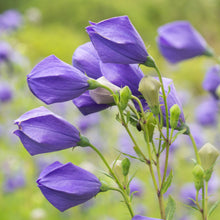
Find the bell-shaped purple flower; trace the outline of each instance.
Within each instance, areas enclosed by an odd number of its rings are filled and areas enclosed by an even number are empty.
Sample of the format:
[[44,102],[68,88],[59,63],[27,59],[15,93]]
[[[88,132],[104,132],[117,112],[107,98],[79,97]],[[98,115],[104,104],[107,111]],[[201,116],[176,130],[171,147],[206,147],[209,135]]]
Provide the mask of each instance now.
[[160,51],[165,58],[166,59],[171,63],[175,63],[198,56],[203,55],[208,52],[207,51],[208,49],[207,44],[203,37],[193,28],[189,22],[185,21],[176,21],[164,25],[159,28],[158,31],[157,43]]
[[27,81],[30,89],[34,95],[47,104],[50,104],[60,102],[68,101],[73,99],[79,96],[83,93],[90,87],[88,82],[89,78],[77,69],[62,61],[55,56],[51,55],[43,60],[38,64],[34,68],[31,73],[27,75]]
[[[181,111],[181,112],[178,123],[177,128],[181,127],[182,124],[185,123],[185,118],[183,112],[182,105],[179,99],[173,82],[172,79],[167,78],[163,78],[163,82],[165,91],[167,98],[168,111],[174,104],[176,104],[180,107]],[[164,102],[163,98],[160,95],[160,102],[161,108],[163,115],[164,121],[164,125],[166,125],[166,114]],[[160,94],[162,95],[162,93],[160,90]],[[170,116],[170,111],[169,113],[169,118]]]
[[74,67],[75,67],[88,76],[94,79],[96,79],[103,76],[102,75],[99,65],[100,59],[92,43],[90,42],[88,42],[78,47],[75,51],[73,55],[72,62]]
[[83,115],[87,115],[93,113],[101,111],[111,106],[112,105],[106,104],[97,104],[91,97],[89,93],[89,91],[87,91],[80,96],[74,99],[73,102],[79,110]]
[[195,115],[197,122],[203,126],[214,126],[217,124],[218,118],[219,107],[218,106],[218,101],[217,101],[213,98],[209,98],[211,99],[206,99],[200,103],[197,107],[195,111]]
[[132,24],[127,16],[122,16],[118,17],[114,17],[97,23],[90,22],[91,26],[88,26],[86,29],[92,42],[94,46],[97,51],[100,58],[104,63],[116,63],[125,64],[138,63],[142,63],[146,62],[148,55],[144,43],[142,39]]
[[45,168],[41,173],[37,181],[38,186],[43,194],[50,203],[55,207],[62,212],[72,207],[76,206],[85,202],[89,200],[95,196],[100,192],[101,183],[96,176],[89,172],[71,163],[63,164],[57,161]]
[[218,87],[219,85],[220,87],[220,66],[218,65],[214,65],[216,66],[211,67],[206,73],[203,83],[203,87],[205,90],[210,92],[216,99],[219,99],[218,94],[217,96],[216,91]]
[[161,220],[163,219],[153,218],[139,215],[135,215],[132,219],[133,220]]
[[80,135],[78,130],[71,124],[60,117],[54,114],[50,111],[44,107],[40,107],[27,112],[15,121],[15,124],[17,124],[19,129],[14,132],[20,139],[22,143],[28,152],[32,155],[62,150],[68,148],[76,146],[80,141]]

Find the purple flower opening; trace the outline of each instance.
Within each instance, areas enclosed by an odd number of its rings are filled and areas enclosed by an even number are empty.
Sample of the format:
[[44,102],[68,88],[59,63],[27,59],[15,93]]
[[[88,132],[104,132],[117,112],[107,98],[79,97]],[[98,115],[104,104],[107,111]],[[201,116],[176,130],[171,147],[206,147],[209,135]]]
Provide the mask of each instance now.
[[28,152],[32,155],[62,150],[68,148],[72,147],[77,146],[77,144],[80,140],[80,135],[78,130],[71,124],[60,117],[54,114],[48,110],[44,107],[39,107],[28,112],[24,114],[14,122],[18,125],[19,129],[14,132],[20,139],[22,143]]

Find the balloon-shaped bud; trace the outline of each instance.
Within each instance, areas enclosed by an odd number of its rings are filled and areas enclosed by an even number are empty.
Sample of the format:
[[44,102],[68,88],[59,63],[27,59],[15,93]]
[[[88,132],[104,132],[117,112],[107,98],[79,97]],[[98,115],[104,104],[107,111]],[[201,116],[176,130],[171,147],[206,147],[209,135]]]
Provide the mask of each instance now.
[[177,105],[179,104],[174,104],[170,109],[170,124],[171,128],[175,129],[177,127],[179,119],[181,112],[181,110],[179,106]]
[[120,91],[120,106],[123,111],[127,106],[128,103],[130,99],[132,94],[131,91],[128,86],[123,87]]
[[159,113],[159,92],[161,84],[159,81],[154,78],[150,76],[144,76],[141,80],[139,84],[139,86],[138,90],[140,91],[144,98],[147,102],[152,112],[156,115],[160,114]]
[[122,171],[124,176],[126,177],[128,175],[130,167],[130,160],[127,158],[126,158],[122,160]]
[[196,166],[194,167],[192,172],[195,179],[200,180],[202,180],[204,176],[204,169],[200,166],[202,165],[196,164],[198,165],[194,165]]
[[198,151],[200,157],[202,166],[204,170],[208,170],[213,167],[213,166],[217,159],[219,155],[219,151],[211,144],[210,143],[206,143],[199,151],[199,153]]

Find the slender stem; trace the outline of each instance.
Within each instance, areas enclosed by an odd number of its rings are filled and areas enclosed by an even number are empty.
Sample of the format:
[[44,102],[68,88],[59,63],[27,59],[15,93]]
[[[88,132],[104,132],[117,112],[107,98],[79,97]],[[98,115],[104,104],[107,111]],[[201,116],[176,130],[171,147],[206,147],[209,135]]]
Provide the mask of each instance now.
[[166,152],[165,163],[164,167],[163,178],[161,186],[162,187],[164,182],[165,182],[168,165],[169,155],[169,144],[167,148],[166,146]]
[[205,220],[208,220],[208,214],[207,216],[208,206],[208,181],[205,181],[205,195],[204,208],[204,212]]
[[[119,191],[122,195],[124,199],[126,205],[130,213],[131,217],[135,216],[134,215],[134,213],[132,209],[130,200],[127,194],[126,193],[124,188],[116,176],[106,160],[102,154],[95,146],[90,143],[90,145],[89,145],[99,156],[108,169],[110,174],[112,175],[115,180],[117,184],[121,190],[118,189],[117,191]],[[115,187],[114,190],[116,190]]]
[[206,220],[205,212],[206,214],[205,205],[205,187],[203,184],[202,191],[202,202],[203,214],[202,212],[203,216],[203,220]]
[[196,157],[197,162],[200,166],[201,165],[201,161],[199,156],[197,147],[194,139],[191,133],[190,132],[189,136],[193,145],[194,150]]
[[161,87],[164,103],[166,115],[166,121],[167,135],[167,139],[169,136],[169,114],[168,109],[167,100],[164,87],[163,83],[162,76],[157,66],[155,64],[155,69],[158,75],[160,83],[161,83]]

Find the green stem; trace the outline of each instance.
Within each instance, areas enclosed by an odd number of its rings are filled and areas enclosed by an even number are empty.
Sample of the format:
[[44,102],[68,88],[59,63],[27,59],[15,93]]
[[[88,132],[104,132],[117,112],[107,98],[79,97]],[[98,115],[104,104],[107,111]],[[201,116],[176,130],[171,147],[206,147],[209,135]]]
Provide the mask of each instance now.
[[157,66],[155,64],[155,69],[158,75],[160,83],[161,83],[161,87],[164,103],[166,115],[166,120],[167,136],[167,140],[169,137],[169,114],[168,109],[167,100],[164,87],[163,83],[162,76]]
[[204,208],[204,212],[205,220],[208,220],[208,214],[207,216],[208,208],[208,181],[205,181],[205,197]]
[[98,155],[106,166],[108,168],[109,172],[113,177],[117,184],[121,190],[118,189],[117,191],[121,192],[121,194],[122,194],[126,205],[130,213],[131,217],[135,216],[134,215],[134,213],[132,209],[130,200],[127,194],[126,193],[124,188],[116,176],[106,160],[102,154],[95,146],[90,143],[90,145],[89,145]]
[[205,211],[206,213],[205,208],[205,187],[203,184],[202,191],[202,207],[203,211],[202,216],[203,214],[203,220],[206,220]]
[[198,164],[201,165],[201,161],[199,156],[197,147],[194,139],[191,133],[190,132],[189,136],[193,145],[194,150],[196,158]]

